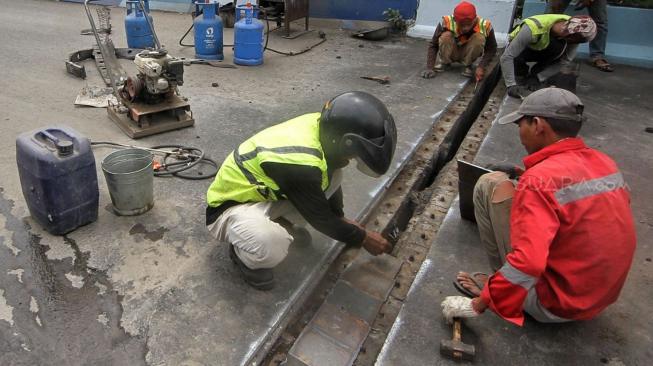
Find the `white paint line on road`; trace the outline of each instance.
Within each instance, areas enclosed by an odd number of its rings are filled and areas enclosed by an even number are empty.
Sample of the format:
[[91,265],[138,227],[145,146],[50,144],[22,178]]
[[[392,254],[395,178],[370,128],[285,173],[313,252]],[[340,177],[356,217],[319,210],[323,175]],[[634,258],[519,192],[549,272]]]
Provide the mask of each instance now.
[[0,288],[0,320],[2,320],[7,321],[12,327],[14,323],[13,320],[13,307],[7,304],[6,300],[4,296],[4,290]]
[[[8,235],[6,235],[0,236],[0,238],[6,247],[10,249],[14,255],[15,256],[16,256],[22,251],[13,245],[13,240],[11,236],[11,232],[7,232]],[[0,216],[0,228],[5,228],[6,226],[6,220],[5,216],[1,215]]]
[[65,275],[67,279],[71,282],[72,286],[79,289],[80,288],[82,288],[84,284],[83,277],[75,275],[71,273],[66,273]]
[[19,268],[17,269],[11,270],[6,273],[10,275],[15,275],[20,283],[23,283],[22,278],[24,271],[24,270]]

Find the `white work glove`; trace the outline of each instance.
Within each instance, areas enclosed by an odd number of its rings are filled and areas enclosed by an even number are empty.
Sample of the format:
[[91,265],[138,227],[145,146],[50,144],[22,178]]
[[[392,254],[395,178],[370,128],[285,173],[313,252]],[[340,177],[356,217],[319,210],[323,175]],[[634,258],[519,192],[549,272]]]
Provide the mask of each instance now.
[[466,318],[475,317],[479,314],[472,308],[472,299],[462,296],[449,296],[441,303],[442,311],[443,315],[450,325],[453,321],[453,317]]

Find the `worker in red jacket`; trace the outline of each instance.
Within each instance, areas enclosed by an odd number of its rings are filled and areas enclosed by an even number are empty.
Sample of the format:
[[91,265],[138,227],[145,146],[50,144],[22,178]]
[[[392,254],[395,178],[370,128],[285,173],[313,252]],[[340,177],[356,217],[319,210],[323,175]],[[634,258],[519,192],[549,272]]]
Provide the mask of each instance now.
[[539,322],[562,322],[591,319],[617,300],[631,266],[636,244],[636,239],[628,189],[621,172],[610,157],[585,145],[577,136],[582,124],[583,103],[572,93],[563,89],[547,88],[536,92],[525,98],[518,110],[501,118],[499,124],[518,124],[520,140],[529,154],[523,161],[526,168],[515,187],[504,172],[487,173],[478,180],[474,194],[475,213],[484,246],[493,269],[494,275],[459,273],[457,279],[461,288],[468,291],[473,298],[449,296],[442,304],[444,317],[474,317],[489,308],[503,318],[521,326],[526,312]]

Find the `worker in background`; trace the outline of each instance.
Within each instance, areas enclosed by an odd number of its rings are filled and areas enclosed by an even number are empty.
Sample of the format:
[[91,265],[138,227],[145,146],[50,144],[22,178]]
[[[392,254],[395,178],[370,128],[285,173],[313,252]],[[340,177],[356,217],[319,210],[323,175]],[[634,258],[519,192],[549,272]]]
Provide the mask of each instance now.
[[499,119],[499,124],[514,124],[518,126],[521,143],[529,154],[523,161],[525,167],[515,187],[505,172],[497,171],[483,175],[476,184],[474,191],[475,214],[482,242],[494,273],[490,278],[485,274],[460,272],[457,277],[458,283],[475,298],[456,296],[446,298],[442,304],[445,317],[475,317],[489,308],[508,321],[522,326],[525,312],[540,322],[561,322],[592,319],[617,300],[631,266],[636,244],[636,238],[628,188],[615,162],[608,156],[587,146],[577,136],[583,121],[583,104],[573,93],[559,88],[544,88],[525,98],[518,110]]
[[[501,57],[501,68],[508,94],[512,97],[522,98],[528,95],[531,91],[546,86],[547,80],[560,72],[565,73],[574,73],[574,62],[578,44],[590,41],[596,36],[596,25],[589,16],[570,16],[562,14],[544,14],[528,17],[509,34],[510,42]],[[530,69],[526,62],[536,62]]]
[[[427,67],[422,73],[423,78],[433,78],[436,72],[443,72],[452,62],[462,62],[464,68],[462,75],[468,77],[474,76],[477,82],[484,78],[487,67],[498,50],[494,30],[490,22],[478,16],[474,4],[463,1],[454,8],[454,15],[443,16],[442,20],[437,26],[427,52]],[[483,55],[477,67],[473,69],[473,62]]]
[[[610,72],[615,71],[613,67],[605,58],[605,53],[608,31],[607,0],[574,0],[576,11],[587,7],[589,15],[597,25],[597,32],[596,36],[589,44],[591,65],[605,72]],[[564,13],[568,6],[573,0],[547,0],[547,13]]]
[[327,102],[320,113],[306,114],[263,130],[241,144],[224,161],[207,193],[206,223],[211,234],[217,240],[228,244],[231,258],[237,265],[248,284],[260,290],[270,290],[274,284],[273,270],[287,255],[293,232],[307,223],[325,235],[350,245],[360,245],[373,255],[390,252],[391,244],[378,233],[364,229],[361,225],[344,217],[341,184],[342,170],[352,159],[356,159],[358,169],[367,175],[379,177],[389,169],[396,146],[396,130],[393,118],[381,101],[366,92],[349,92],[339,95]]

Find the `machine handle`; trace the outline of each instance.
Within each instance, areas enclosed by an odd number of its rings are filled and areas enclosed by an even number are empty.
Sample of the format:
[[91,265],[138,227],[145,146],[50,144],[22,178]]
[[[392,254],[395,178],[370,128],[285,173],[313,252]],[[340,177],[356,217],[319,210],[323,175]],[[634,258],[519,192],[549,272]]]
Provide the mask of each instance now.
[[145,19],[149,27],[153,37],[153,39],[155,43],[156,48],[154,49],[158,50],[161,49],[161,45],[158,38],[153,26],[152,22],[151,22],[146,10],[149,6],[147,8],[145,5],[143,1],[144,0],[138,0],[138,2],[140,6],[142,11],[145,15]]

